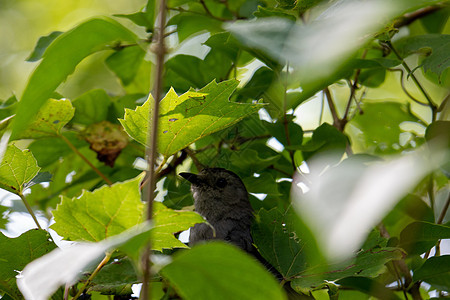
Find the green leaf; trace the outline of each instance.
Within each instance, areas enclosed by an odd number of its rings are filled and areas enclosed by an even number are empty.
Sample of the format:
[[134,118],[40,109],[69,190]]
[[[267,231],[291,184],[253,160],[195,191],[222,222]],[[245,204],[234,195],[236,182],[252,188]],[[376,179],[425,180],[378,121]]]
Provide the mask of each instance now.
[[218,51],[211,50],[206,56],[204,60],[194,56],[186,55],[178,55],[168,60],[165,65],[167,71],[165,79],[169,85],[165,88],[173,87],[176,89],[186,91],[190,88],[201,88],[216,79],[216,80],[221,81],[226,79],[230,69],[232,66],[232,62],[225,53]]
[[[229,80],[218,84],[214,81],[209,84],[205,87],[197,92],[189,91],[179,97],[174,90],[170,90],[161,102],[159,133],[159,143],[158,147],[161,154],[167,157],[186,147],[197,140],[203,137],[232,125],[256,111],[263,106],[259,104],[246,104],[229,102],[228,99],[237,86],[238,82],[234,80]],[[126,131],[132,138],[145,145],[147,141],[149,110],[151,105],[154,100],[151,96],[148,100],[134,111],[127,109],[123,120],[120,120]]]
[[27,299],[47,299],[61,286],[67,284],[73,285],[81,275],[80,271],[84,269],[89,265],[100,262],[99,259],[105,256],[105,252],[120,246],[125,246],[135,237],[141,235],[146,235],[148,240],[149,232],[152,227],[148,224],[144,223],[134,227],[130,230],[101,242],[95,243],[77,243],[69,247],[62,249],[56,249],[44,256],[33,261],[26,266],[17,282],[20,290]]
[[68,240],[100,241],[106,238],[120,233],[142,222],[143,220],[143,204],[140,199],[140,194],[139,185],[142,178],[140,176],[128,181],[114,184],[110,187],[104,186],[92,192],[84,191],[81,196],[72,199],[62,196],[62,201],[53,212],[55,223],[50,227],[54,230],[61,236]]
[[323,272],[323,266],[313,267],[308,269],[304,272],[296,276],[292,283],[293,288],[299,291],[308,291],[315,288],[328,281],[334,281],[348,277],[369,277],[373,278],[384,272],[386,263],[392,260],[397,260],[403,258],[403,253],[401,249],[397,248],[386,247],[384,248],[377,248],[361,252],[352,260],[345,263],[334,264],[328,266],[328,271]]
[[313,133],[312,139],[298,149],[301,149],[305,159],[309,159],[314,155],[326,153],[333,153],[338,163],[343,154],[344,154],[347,142],[347,137],[333,126],[327,123],[323,123],[323,124],[316,128]]
[[52,175],[51,173],[47,172],[39,172],[32,180],[24,184],[24,189],[32,187],[32,186],[37,184],[51,181]]
[[175,209],[181,209],[185,207],[193,205],[193,200],[190,189],[190,185],[184,181],[181,182],[172,176],[167,176],[164,182],[164,189],[167,190],[167,194],[164,197],[164,202],[163,200],[164,205],[170,208]]
[[162,251],[163,249],[180,248],[189,248],[175,237],[174,233],[180,232],[188,229],[198,223],[203,223],[204,219],[198,214],[192,211],[187,211],[173,210],[168,208],[161,203],[155,202],[153,207],[154,211],[154,218],[155,224],[152,230],[152,250]]
[[268,299],[273,300],[286,298],[275,279],[256,261],[240,250],[231,245],[220,242],[212,242],[206,244],[200,245],[174,256],[172,263],[164,267],[160,272],[162,276],[172,283],[176,287],[177,291],[183,299]]
[[125,86],[131,83],[135,77],[143,60],[145,55],[145,51],[138,45],[132,46],[123,48],[117,51],[107,58],[105,62],[108,67],[117,75]]
[[14,299],[23,299],[22,295],[18,289],[16,283],[16,277],[24,268],[28,263],[56,248],[56,245],[51,241],[50,236],[47,231],[34,229],[21,234],[18,238],[8,238],[0,232],[0,290],[4,292]]
[[10,210],[10,207],[5,207],[7,206],[0,205],[0,229],[6,229],[6,225],[7,225],[9,221],[9,217],[8,214]]
[[48,46],[60,35],[64,32],[59,31],[55,31],[49,34],[50,35],[40,37],[33,51],[30,55],[26,60],[26,61],[30,62],[34,62],[40,60]]
[[441,78],[442,73],[448,68],[450,67],[450,61],[448,58],[448,54],[450,51],[450,35],[446,34],[427,34],[424,35],[409,37],[401,41],[398,46],[403,55],[408,55],[414,53],[423,49],[431,49],[431,54],[427,52],[428,56],[423,60],[423,68],[425,72],[430,71],[436,74]]
[[284,278],[290,278],[303,271],[307,268],[308,264],[304,251],[304,247],[307,246],[300,233],[296,231],[295,225],[293,223],[293,219],[289,217],[292,213],[292,209],[284,214],[275,208],[268,211],[261,209],[257,214],[255,223],[252,228],[252,234],[254,241],[263,257],[281,273]]
[[182,12],[176,15],[169,20],[168,25],[177,25],[177,31],[178,39],[180,43],[190,36],[197,33],[204,31],[208,31],[211,33],[215,33],[223,31],[222,26],[222,22],[213,18],[199,14],[189,13]]
[[253,13],[254,16],[258,18],[272,17],[276,17],[285,18],[295,22],[296,21],[296,17],[295,16],[288,13],[287,14],[287,10],[282,9],[278,8],[268,8],[260,6],[258,6],[258,10]]
[[446,239],[450,238],[450,227],[426,222],[413,222],[406,227],[400,234],[400,242],[399,246],[406,250],[410,255],[417,254],[421,254],[427,251],[433,247],[439,239]]
[[136,42],[137,36],[133,33],[112,19],[104,18],[96,18],[87,21],[70,30],[57,37],[44,53],[42,61],[32,74],[22,96],[21,100],[18,105],[15,118],[11,126],[12,132],[11,138],[14,139],[25,129],[33,117],[53,92],[66,78],[84,58],[95,52],[106,49],[110,46],[121,41]]
[[48,99],[46,103],[44,104],[35,117],[24,131],[18,135],[18,138],[30,138],[37,139],[39,138],[56,136],[60,134],[62,128],[71,120],[74,115],[74,109],[70,100],[62,100]]
[[361,107],[364,113],[356,115],[349,123],[359,129],[362,133],[355,137],[364,144],[368,151],[380,154],[396,153],[406,148],[406,149],[412,146],[408,144],[401,147],[400,140],[400,134],[403,132],[400,127],[400,123],[408,121],[413,122],[419,121],[411,114],[410,114],[406,105],[398,102],[385,101],[383,102],[365,102]]
[[133,265],[129,259],[125,258],[113,262],[103,267],[93,279],[91,283],[88,287],[88,291],[98,291],[106,295],[123,295],[132,294],[131,285],[140,282],[135,269]]
[[449,17],[450,12],[450,8],[449,7],[445,7],[438,10],[433,13],[425,15],[425,16],[419,19],[422,25],[426,30],[429,33],[441,33],[445,26]]
[[6,150],[5,154],[0,164],[0,188],[4,189],[15,194],[21,194],[24,189],[24,185],[35,177],[40,169],[37,164],[35,159],[29,149],[21,151],[14,145],[9,145]]
[[414,271],[413,277],[414,281],[425,281],[433,286],[446,291],[450,291],[450,255],[444,255],[442,256],[435,256],[428,259],[425,262],[421,267]]
[[396,295],[393,291],[387,288],[382,284],[372,279],[364,277],[348,277],[338,280],[336,283],[342,288],[353,289],[361,291],[367,294],[375,297],[379,299],[402,299]]
[[112,102],[110,98],[104,90],[99,89],[95,89],[87,92],[82,95],[74,100],[73,101],[73,105],[75,109],[75,114],[73,118],[73,122],[75,123],[87,125],[103,121],[107,118],[109,106],[110,106]]

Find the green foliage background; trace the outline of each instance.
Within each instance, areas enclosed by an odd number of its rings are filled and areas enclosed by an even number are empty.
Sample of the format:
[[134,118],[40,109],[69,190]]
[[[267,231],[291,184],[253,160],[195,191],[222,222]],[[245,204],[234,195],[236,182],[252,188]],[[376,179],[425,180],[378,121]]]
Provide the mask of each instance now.
[[[7,58],[0,61],[0,188],[14,195],[13,205],[0,205],[0,227],[5,228],[13,211],[40,216],[40,225],[13,239],[0,234],[0,295],[5,299],[19,299],[41,291],[42,299],[87,296],[102,300],[112,296],[130,299],[132,285],[142,282],[142,250],[150,239],[153,253],[152,299],[280,299],[291,298],[340,299],[423,299],[434,295],[445,297],[450,291],[449,254],[440,252],[440,241],[450,238],[448,163],[449,140],[450,30],[448,1],[399,1],[394,6],[383,0],[359,1],[168,0],[166,38],[168,49],[163,77],[165,98],[161,100],[157,170],[158,184],[153,223],[143,230],[144,210],[140,189],[151,106],[154,100],[150,93],[154,79],[153,39],[156,5],[154,1],[4,1],[0,5],[0,57]],[[178,239],[179,233],[204,220],[194,212],[188,183],[176,175],[182,171],[198,172],[204,166],[228,168],[240,176],[247,187],[256,216],[252,232],[257,249],[284,277],[280,283],[250,256],[225,243],[215,242],[190,248]],[[340,192],[359,205],[349,191],[363,187],[374,196],[373,207],[388,207],[378,215],[367,214],[368,225],[361,224],[364,237],[338,261],[323,242],[333,226],[321,233],[310,219],[325,220],[324,224],[349,223],[333,211],[346,211],[348,203],[337,201]],[[311,184],[305,165],[313,170],[316,158],[329,154],[319,170],[340,176],[340,184],[325,184],[314,201],[328,203],[314,215],[305,216],[303,203],[312,193],[299,193],[298,183]],[[49,227],[66,240],[92,244],[77,244],[79,252],[61,251],[60,261],[53,249],[57,248],[47,231]],[[389,161],[399,162],[411,152],[419,169],[404,173],[390,168]],[[379,166],[385,168],[381,177],[396,179],[387,183],[377,177],[364,187],[361,178]],[[68,269],[77,282],[64,292],[64,280],[57,275]],[[391,199],[377,190],[377,186],[402,196]],[[337,243],[350,244],[346,236]],[[23,271],[23,276],[16,280],[17,271]],[[96,265],[104,266],[97,275]]]

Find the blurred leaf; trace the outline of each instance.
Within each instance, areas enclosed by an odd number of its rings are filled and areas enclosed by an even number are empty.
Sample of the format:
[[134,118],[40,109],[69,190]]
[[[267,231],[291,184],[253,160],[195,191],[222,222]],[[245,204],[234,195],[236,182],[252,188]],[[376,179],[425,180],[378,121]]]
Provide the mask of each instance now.
[[131,83],[131,82],[135,77],[141,64],[143,60],[145,55],[145,51],[138,45],[136,46],[131,46],[123,48],[115,52],[105,60],[106,65],[117,75],[125,86]]
[[35,159],[29,149],[21,151],[13,144],[8,146],[3,158],[0,163],[0,188],[4,189],[15,194],[21,194],[24,189],[24,185],[35,177],[40,169],[37,164]]
[[424,253],[430,249],[436,244],[439,239],[450,239],[450,227],[426,222],[415,222],[410,224],[401,232],[400,237],[400,242],[399,247],[401,247],[407,251],[409,255],[420,254]]
[[[13,95],[6,100],[0,100],[0,120],[2,120],[13,115],[18,103],[16,96]],[[0,130],[2,129],[1,127]]]
[[[269,123],[265,125],[268,127],[270,133],[274,137],[282,144],[286,147],[292,146],[293,147],[302,145],[303,137],[303,131],[300,125],[299,125],[293,121],[293,116],[286,115],[284,120],[280,120],[275,123]],[[317,134],[319,135],[320,129]]]
[[[174,90],[170,90],[161,102],[159,133],[159,150],[161,154],[167,157],[186,147],[197,140],[212,133],[230,126],[239,121],[243,118],[257,111],[263,105],[257,104],[246,104],[229,102],[228,99],[237,86],[238,82],[233,80],[229,80],[218,84],[214,81],[209,84],[205,87],[197,92],[190,91],[180,96],[177,95]],[[148,101],[133,111],[127,109],[125,115],[124,119],[120,121],[129,135],[140,143],[145,145],[147,141],[148,121],[149,110],[154,98],[150,97]]]
[[26,61],[30,62],[34,62],[40,60],[42,57],[47,48],[57,37],[63,33],[64,32],[58,31],[53,31],[53,32],[46,36],[44,36],[40,37],[33,51],[26,60]]
[[56,245],[51,241],[50,236],[47,231],[34,229],[26,232],[15,238],[8,238],[0,232],[0,290],[6,293],[13,299],[24,299],[16,284],[16,277],[24,268],[28,263],[56,248]]
[[111,104],[111,99],[104,90],[96,89],[87,92],[77,98],[73,102],[73,107],[75,108],[75,112],[74,117],[72,122],[80,124],[89,125],[93,123],[97,123],[102,121],[106,119],[108,113],[108,109]]
[[286,299],[278,284],[275,280],[260,264],[243,252],[231,245],[220,242],[213,242],[197,246],[188,251],[183,252],[175,255],[172,263],[164,267],[161,271],[161,275],[169,281],[176,287],[177,291],[183,299],[268,299],[272,300],[279,299]]
[[168,25],[177,25],[177,31],[178,39],[180,43],[190,36],[194,34],[199,33],[203,31],[208,31],[211,33],[215,33],[223,31],[222,26],[222,22],[213,18],[199,14],[190,13],[186,12],[181,12],[173,17],[168,21]]
[[253,13],[254,16],[258,18],[276,17],[285,18],[295,22],[297,18],[293,15],[288,13],[288,11],[281,8],[270,8],[259,6],[258,5],[258,10]]
[[[403,131],[400,128],[400,124],[407,121],[414,122],[418,121],[408,110],[407,106],[401,103],[395,102],[386,101],[382,102],[365,102],[361,107],[364,113],[357,115],[348,123],[358,128],[361,132],[357,138],[363,141],[370,152],[380,153],[396,153],[405,148],[400,145],[400,135]],[[408,144],[404,147],[408,148]]]
[[414,281],[424,281],[434,287],[448,291],[450,290],[450,255],[444,255],[442,256],[437,256],[431,257],[425,261],[423,265],[414,272],[413,277]]
[[373,88],[379,87],[385,80],[386,76],[386,69],[384,68],[371,68],[373,69],[365,70],[361,71],[359,78],[360,83],[365,86]]
[[153,0],[148,0],[144,10],[143,11],[130,14],[117,14],[113,16],[119,17],[126,18],[130,20],[136,24],[136,25],[145,27],[147,32],[149,32],[153,31],[155,15],[155,1]]
[[372,37],[384,25],[380,20],[386,20],[401,12],[399,6],[387,1],[338,1],[327,6],[320,15],[306,25],[295,23],[284,18],[266,18],[248,21],[240,21],[228,24],[225,28],[233,34],[246,46],[262,50],[283,64],[287,62],[295,71],[289,80],[301,83],[303,99],[309,98],[317,91],[323,88],[323,84],[333,82],[341,78],[342,69],[348,61],[362,45]]
[[[387,213],[406,194],[429,172],[442,162],[445,158],[445,153],[439,152],[427,152],[423,148],[403,155],[402,156],[367,166],[357,160],[344,160],[340,165],[332,167],[336,164],[335,157],[323,156],[308,162],[310,173],[295,177],[292,193],[293,204],[297,211],[315,233],[319,243],[324,251],[330,259],[337,260],[347,257],[354,251],[360,248],[368,233]],[[308,191],[302,192],[301,183],[307,187]]]
[[167,176],[164,182],[164,189],[167,190],[167,194],[164,197],[164,202],[163,200],[164,205],[172,209],[181,209],[187,206],[193,205],[193,199],[190,190],[190,185],[185,182],[180,182],[171,176]]
[[17,282],[18,287],[26,299],[46,300],[61,286],[67,284],[72,285],[81,275],[80,270],[84,269],[89,265],[96,262],[105,255],[106,251],[116,248],[121,245],[125,245],[136,236],[148,233],[151,227],[147,224],[141,224],[121,234],[97,243],[76,243],[69,247],[62,249],[56,249],[44,256],[31,262],[26,266]]
[[31,76],[20,101],[17,108],[16,116],[11,126],[12,132],[11,138],[14,139],[25,129],[33,117],[58,86],[62,82],[73,72],[78,63],[86,57],[95,52],[106,49],[110,45],[122,41],[135,42],[137,39],[136,35],[112,19],[104,18],[98,18],[89,20],[66,32],[57,37],[53,42],[46,50],[40,63]]
[[302,150],[305,159],[309,159],[315,155],[320,154],[329,153],[327,154],[333,153],[337,162],[340,160],[345,151],[347,143],[347,137],[333,126],[327,123],[323,123],[323,124],[316,128],[313,133],[311,140],[306,143],[302,146],[298,147],[298,149]]
[[18,134],[18,139],[29,138],[37,139],[40,138],[56,136],[60,134],[61,130],[72,118],[75,110],[70,100],[62,100],[48,99],[46,103],[42,106],[28,126],[22,133]]
[[323,272],[323,266],[313,267],[298,275],[296,277],[292,282],[292,287],[299,291],[307,292],[312,289],[319,287],[322,284],[328,281],[334,281],[349,277],[369,277],[374,278],[385,271],[385,264],[392,260],[397,260],[403,258],[403,252],[398,248],[393,248],[387,247],[385,248],[378,248],[367,251],[359,252],[355,258],[345,263],[329,265],[327,272]]
[[8,215],[10,208],[11,207],[5,207],[7,206],[0,205],[0,229],[6,229],[6,225],[7,225],[9,221],[9,217]]
[[450,12],[450,8],[446,7],[447,8],[442,8],[438,10],[419,19],[423,27],[425,28],[428,33],[441,33],[445,26],[449,17]]
[[408,55],[412,53],[418,52],[423,49],[431,49],[431,53],[427,53],[427,57],[423,61],[423,68],[424,72],[430,71],[438,75],[440,79],[443,72],[450,67],[450,60],[448,60],[448,54],[450,51],[450,35],[440,34],[427,34],[424,35],[409,37],[399,42],[398,48],[404,55]]
[[50,227],[67,240],[74,240],[92,241],[97,242],[111,236],[116,235],[142,222],[143,220],[143,204],[140,199],[140,194],[139,185],[142,178],[139,175],[137,178],[124,182],[115,184],[110,187],[104,186],[92,192],[87,191],[83,191],[82,195],[71,199],[63,196],[61,202],[53,212],[55,223]]

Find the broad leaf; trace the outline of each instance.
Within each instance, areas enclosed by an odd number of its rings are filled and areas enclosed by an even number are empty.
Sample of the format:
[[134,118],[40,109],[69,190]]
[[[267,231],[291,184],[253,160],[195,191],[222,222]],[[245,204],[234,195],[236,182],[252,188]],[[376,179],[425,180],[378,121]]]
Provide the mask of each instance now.
[[89,125],[93,123],[97,123],[103,121],[107,118],[109,106],[110,106],[112,102],[110,98],[104,90],[96,89],[88,92],[73,100],[73,105],[75,109],[75,114],[73,120],[74,123]]
[[16,238],[9,238],[0,233],[0,290],[7,294],[14,299],[24,299],[17,287],[16,282],[16,277],[25,267],[29,263],[35,259],[47,253],[56,248],[56,245],[51,241],[50,236],[46,231],[35,229],[26,232]]
[[110,187],[104,186],[92,192],[84,191],[80,197],[76,197],[71,199],[62,195],[62,201],[53,212],[55,223],[50,227],[67,240],[100,241],[106,238],[120,233],[142,222],[143,220],[143,204],[140,199],[140,194],[139,185],[142,178],[139,175],[137,178],[124,182],[115,184]]
[[433,247],[439,239],[450,239],[450,227],[426,222],[415,222],[410,224],[401,232],[400,237],[400,242],[399,246],[406,250],[410,255],[416,254],[419,255],[427,251]]
[[397,260],[402,258],[404,253],[398,248],[387,248],[377,248],[360,252],[356,257],[356,258],[345,263],[334,264],[327,267],[328,271],[323,272],[325,266],[319,266],[310,268],[295,277],[291,284],[293,288],[299,291],[306,292],[318,287],[328,281],[333,281],[348,277],[375,277],[384,272],[386,263],[392,260]]
[[135,77],[141,64],[143,60],[145,55],[145,51],[138,45],[124,48],[114,53],[107,58],[105,62],[110,69],[118,76],[124,85],[130,84]]
[[[197,92],[189,91],[179,97],[174,90],[170,90],[161,102],[159,133],[159,152],[167,157],[186,147],[197,140],[203,137],[232,125],[247,116],[257,111],[263,105],[257,104],[246,104],[230,102],[228,99],[232,92],[236,89],[238,82],[234,80],[229,80],[218,84],[214,81],[209,84],[205,87]],[[145,145],[147,141],[149,111],[153,101],[151,95],[149,99],[135,110],[126,110],[124,119],[120,121],[129,135],[140,143]]]
[[152,249],[160,251],[164,249],[179,248],[189,248],[175,237],[174,234],[188,229],[198,223],[203,223],[204,219],[197,213],[190,211],[171,210],[161,203],[155,202],[153,207],[154,211],[154,219],[155,223],[152,232]]
[[114,20],[106,18],[95,18],[87,21],[64,33],[57,37],[44,53],[42,61],[32,74],[22,96],[17,109],[16,116],[11,126],[12,132],[12,139],[16,138],[27,126],[33,117],[58,86],[62,82],[73,72],[75,68],[84,58],[97,51],[106,49],[110,46],[121,41],[132,42],[136,42],[137,36]]
[[414,272],[413,279],[416,281],[425,281],[433,286],[443,290],[450,291],[450,255],[445,255],[437,257],[432,257],[426,260],[424,264]]
[[70,100],[63,100],[49,99],[42,107],[33,119],[26,130],[19,134],[18,138],[29,138],[36,139],[46,137],[51,137],[59,135],[62,128],[72,119],[75,110]]
[[173,284],[183,299],[193,299],[197,300],[208,299],[285,299],[285,296],[281,290],[279,285],[271,275],[257,261],[238,249],[231,245],[219,242],[213,242],[195,247],[188,251],[180,253],[174,257],[173,262],[163,268],[160,273],[165,278]]
[[147,224],[141,224],[121,234],[97,243],[78,243],[63,249],[56,249],[44,256],[31,262],[26,266],[17,282],[20,290],[26,299],[46,300],[61,286],[65,284],[73,285],[82,274],[79,272],[91,264],[97,262],[104,256],[106,251],[125,245],[136,236],[145,235],[147,242],[149,237],[149,231],[151,227]]
[[0,164],[0,188],[4,189],[15,194],[19,194],[23,192],[25,184],[31,180],[36,176],[40,169],[37,164],[35,159],[29,149],[21,151],[14,145],[9,145],[3,158]]
[[59,31],[55,31],[49,34],[50,35],[40,37],[33,51],[30,55],[26,60],[30,62],[32,62],[37,61],[41,59],[44,53],[47,48],[57,37],[63,33],[63,32]]
[[252,234],[254,241],[263,257],[267,260],[286,278],[292,277],[305,270],[308,265],[304,251],[305,243],[302,236],[297,232],[292,218],[290,220],[289,215],[293,213],[292,209],[283,214],[275,208],[269,211],[261,209],[256,217],[256,221],[252,228]]

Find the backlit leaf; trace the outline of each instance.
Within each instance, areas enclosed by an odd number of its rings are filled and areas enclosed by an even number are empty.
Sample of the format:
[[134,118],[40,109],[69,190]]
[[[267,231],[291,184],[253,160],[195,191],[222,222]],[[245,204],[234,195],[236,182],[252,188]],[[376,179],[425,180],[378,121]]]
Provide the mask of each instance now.
[[[238,82],[234,80],[230,80],[216,84],[215,80],[197,92],[189,91],[179,97],[174,90],[170,90],[161,102],[159,133],[159,152],[167,157],[186,147],[197,140],[203,137],[232,125],[261,108],[262,104],[247,104],[230,102],[228,99],[232,92],[236,89]],[[120,121],[129,135],[140,143],[145,145],[147,141],[149,111],[153,98],[151,97],[142,105],[133,110],[126,109],[125,117]]]

